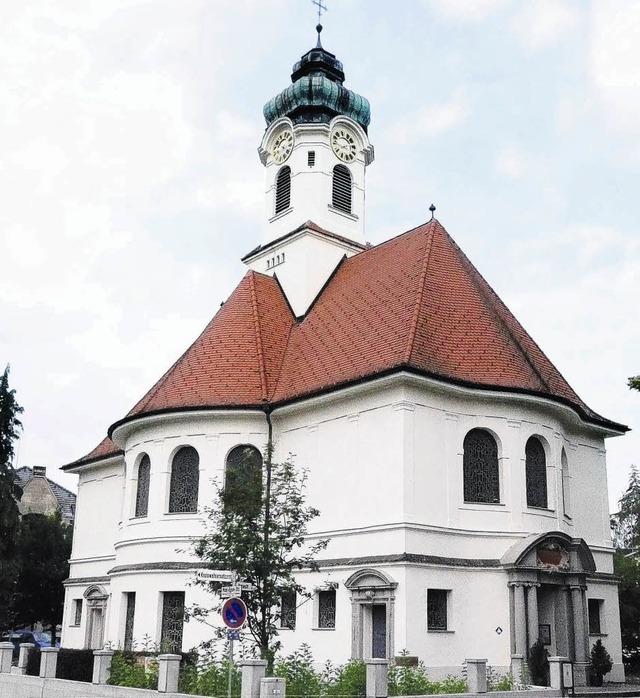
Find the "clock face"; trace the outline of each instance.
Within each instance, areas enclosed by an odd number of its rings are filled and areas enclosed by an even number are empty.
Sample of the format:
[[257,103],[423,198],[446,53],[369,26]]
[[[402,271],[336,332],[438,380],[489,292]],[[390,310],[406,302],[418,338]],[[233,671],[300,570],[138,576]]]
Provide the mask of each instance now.
[[291,130],[287,129],[278,134],[273,143],[271,154],[276,163],[281,164],[287,160],[292,151],[293,145],[293,134]]
[[338,158],[345,162],[351,162],[355,159],[357,150],[354,136],[347,130],[343,128],[337,128],[332,134],[331,139],[331,143],[333,151]]

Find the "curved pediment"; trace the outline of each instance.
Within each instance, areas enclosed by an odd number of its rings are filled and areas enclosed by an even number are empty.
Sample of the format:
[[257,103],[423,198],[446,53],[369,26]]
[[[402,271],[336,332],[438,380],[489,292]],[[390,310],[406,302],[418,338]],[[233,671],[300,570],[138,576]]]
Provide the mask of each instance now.
[[364,568],[357,571],[346,580],[345,585],[349,590],[368,588],[397,588],[397,583],[393,579],[383,572],[375,569],[368,568]]
[[596,569],[594,558],[586,542],[581,538],[573,538],[559,530],[545,533],[530,535],[516,543],[501,558],[501,565],[506,568],[522,568],[571,573],[593,573]]

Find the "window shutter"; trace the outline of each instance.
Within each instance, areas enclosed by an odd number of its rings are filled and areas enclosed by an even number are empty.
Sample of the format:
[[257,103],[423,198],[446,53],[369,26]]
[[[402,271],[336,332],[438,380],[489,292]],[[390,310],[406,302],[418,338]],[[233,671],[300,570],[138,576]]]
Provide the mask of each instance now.
[[351,213],[352,201],[352,178],[349,169],[343,165],[335,165],[333,172],[332,205],[336,208],[347,213]]

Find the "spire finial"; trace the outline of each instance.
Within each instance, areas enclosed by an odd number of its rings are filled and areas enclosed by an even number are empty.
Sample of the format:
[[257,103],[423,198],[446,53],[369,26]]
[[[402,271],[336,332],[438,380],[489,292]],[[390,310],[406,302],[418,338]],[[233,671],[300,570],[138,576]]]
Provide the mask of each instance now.
[[435,210],[436,212],[436,206],[432,203],[429,208],[429,210],[431,213],[431,220],[434,220]]
[[321,19],[322,13],[328,11],[328,8],[324,5],[322,0],[311,0],[313,4],[317,6],[318,19],[318,23],[316,26],[316,30],[318,34],[318,38],[316,48],[322,48],[320,35],[323,28],[321,23]]

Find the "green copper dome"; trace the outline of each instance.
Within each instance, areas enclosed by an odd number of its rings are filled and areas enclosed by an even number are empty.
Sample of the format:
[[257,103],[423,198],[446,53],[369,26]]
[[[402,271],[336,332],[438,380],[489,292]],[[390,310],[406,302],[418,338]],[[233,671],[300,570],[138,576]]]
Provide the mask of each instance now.
[[318,45],[304,55],[293,67],[292,84],[265,105],[263,111],[267,126],[279,118],[288,117],[295,123],[329,123],[336,115],[343,115],[352,119],[361,125],[366,132],[370,119],[370,106],[368,100],[342,86],[345,78],[342,64],[334,55],[323,49],[318,38]]

